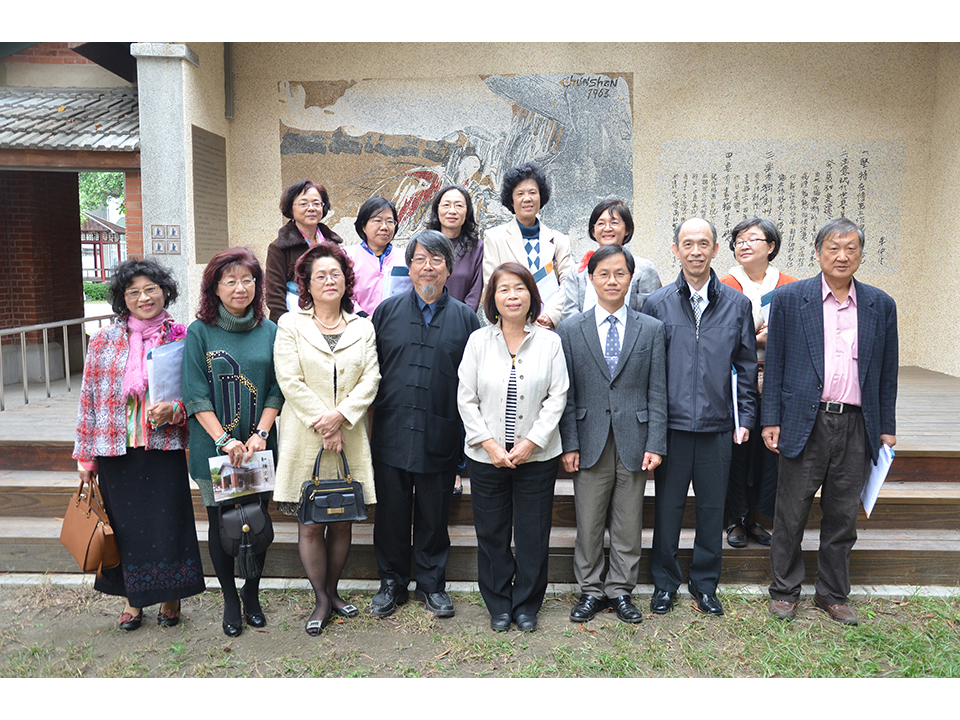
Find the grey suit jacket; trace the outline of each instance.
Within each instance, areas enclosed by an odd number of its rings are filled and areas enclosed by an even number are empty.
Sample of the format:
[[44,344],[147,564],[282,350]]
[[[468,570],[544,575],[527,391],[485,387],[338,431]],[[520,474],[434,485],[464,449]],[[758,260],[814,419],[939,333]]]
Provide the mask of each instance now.
[[665,334],[662,322],[628,308],[619,361],[611,378],[600,344],[594,308],[561,322],[559,330],[570,380],[565,410],[559,424],[563,452],[580,451],[580,467],[587,468],[597,464],[612,427],[618,454],[628,471],[641,471],[644,452],[667,455],[667,405]]

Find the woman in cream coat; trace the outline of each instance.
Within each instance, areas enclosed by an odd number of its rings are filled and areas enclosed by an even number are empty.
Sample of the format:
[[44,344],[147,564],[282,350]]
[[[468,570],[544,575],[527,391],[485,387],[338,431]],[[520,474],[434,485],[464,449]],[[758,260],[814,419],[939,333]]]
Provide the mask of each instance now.
[[[361,483],[366,504],[376,503],[370,448],[366,424],[367,410],[377,394],[380,377],[373,325],[370,321],[352,314],[352,292],[355,280],[351,261],[337,245],[326,243],[313,246],[299,260],[294,273],[300,290],[300,310],[281,316],[273,354],[277,378],[286,400],[280,426],[279,459],[274,497],[283,513],[295,514],[302,484],[310,479],[316,454],[323,448],[320,477],[336,478],[340,463],[339,452],[344,451],[353,478]],[[332,613],[353,618],[359,610],[338,596],[337,585],[348,555],[352,533],[351,522],[299,525],[299,555],[317,603],[305,627],[308,635],[318,635]]]
[[[504,177],[500,195],[501,203],[517,217],[513,220],[486,231],[484,235],[483,282],[487,284],[495,270],[503,263],[516,262],[526,267],[535,276],[542,303],[542,311],[535,321],[536,325],[554,330],[561,320],[564,297],[564,281],[568,274],[575,271],[568,237],[542,224],[538,217],[541,208],[548,203],[551,193],[550,186],[542,169],[534,163],[524,163],[508,170]],[[529,240],[531,249],[529,253],[526,248]],[[550,273],[540,272],[552,268]]]

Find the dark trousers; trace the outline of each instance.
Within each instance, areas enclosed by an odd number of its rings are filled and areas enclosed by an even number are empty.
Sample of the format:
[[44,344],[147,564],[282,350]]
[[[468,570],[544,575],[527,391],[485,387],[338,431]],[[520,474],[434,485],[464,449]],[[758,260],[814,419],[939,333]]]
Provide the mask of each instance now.
[[[428,593],[443,591],[445,587],[445,570],[449,554],[450,542],[448,531],[449,516],[456,469],[438,473],[412,473],[374,460],[374,476],[377,499],[374,532],[374,550],[381,580],[392,580],[403,587],[408,585],[411,573],[411,560],[413,560],[418,589]],[[411,523],[413,531],[413,540],[411,545]]]
[[715,594],[721,570],[724,504],[730,461],[732,431],[712,433],[694,433],[670,429],[668,433],[668,454],[655,470],[655,517],[651,570],[656,588],[676,592],[682,579],[678,557],[679,539],[688,489],[692,480],[696,503],[696,531],[693,557],[689,570],[689,582],[698,593]]
[[726,514],[732,520],[746,516],[752,506],[756,508],[770,519],[774,517],[778,475],[778,455],[766,448],[762,438],[762,428],[759,418],[746,443],[731,445],[731,458],[726,503]]
[[[547,586],[549,547],[554,491],[560,459],[526,463],[514,469],[496,467],[488,463],[477,462],[468,457],[467,462],[478,547],[478,584],[490,615],[509,613],[514,618],[521,614],[535,615],[540,609]],[[511,552],[511,532],[516,552]]]
[[866,440],[863,418],[860,412],[833,414],[820,410],[805,447],[795,459],[780,456],[778,489],[771,550],[772,583],[769,590],[772,599],[798,601],[805,571],[801,546],[804,531],[815,494],[819,488],[822,514],[817,562],[816,593],[829,604],[845,604],[850,590],[849,571],[850,552],[857,539],[856,524],[860,493],[871,466]]

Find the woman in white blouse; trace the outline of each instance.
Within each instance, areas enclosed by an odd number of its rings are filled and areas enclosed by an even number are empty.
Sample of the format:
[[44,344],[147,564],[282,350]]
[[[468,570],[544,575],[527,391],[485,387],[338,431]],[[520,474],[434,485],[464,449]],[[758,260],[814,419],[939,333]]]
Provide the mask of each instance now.
[[[554,489],[562,447],[558,427],[565,405],[568,377],[559,335],[534,324],[543,309],[534,278],[525,266],[512,262],[500,265],[491,275],[485,291],[484,310],[490,324],[471,334],[459,368],[458,404],[466,435],[466,453],[478,547],[478,582],[495,631],[508,631],[513,620],[522,632],[534,631],[547,584],[547,567]],[[510,551],[512,534],[516,552]]]

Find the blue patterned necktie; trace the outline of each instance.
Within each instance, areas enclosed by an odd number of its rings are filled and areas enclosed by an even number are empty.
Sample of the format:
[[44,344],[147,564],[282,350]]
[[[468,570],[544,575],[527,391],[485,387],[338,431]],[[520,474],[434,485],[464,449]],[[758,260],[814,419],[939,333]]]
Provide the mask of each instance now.
[[619,332],[617,326],[617,318],[611,314],[607,319],[609,326],[606,338],[605,357],[611,378],[613,376],[619,358],[620,346]]
[[691,298],[692,307],[695,319],[696,331],[696,340],[699,341],[699,333],[702,314],[702,310],[700,302],[702,297],[696,292],[692,290],[690,300]]

